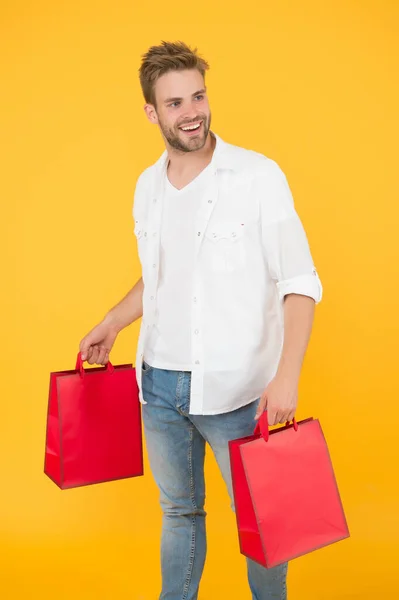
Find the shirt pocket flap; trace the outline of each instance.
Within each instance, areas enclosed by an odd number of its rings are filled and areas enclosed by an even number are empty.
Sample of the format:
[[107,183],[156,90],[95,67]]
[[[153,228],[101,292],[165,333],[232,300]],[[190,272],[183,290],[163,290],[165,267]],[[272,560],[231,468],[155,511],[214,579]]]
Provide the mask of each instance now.
[[147,233],[146,224],[141,219],[135,221],[134,232],[135,235],[138,240],[142,238],[143,237],[147,237]]
[[239,221],[224,221],[219,223],[210,223],[207,229],[206,233],[206,237],[210,240],[214,242],[218,242],[222,240],[230,240],[232,243],[242,238],[245,233],[245,224]]

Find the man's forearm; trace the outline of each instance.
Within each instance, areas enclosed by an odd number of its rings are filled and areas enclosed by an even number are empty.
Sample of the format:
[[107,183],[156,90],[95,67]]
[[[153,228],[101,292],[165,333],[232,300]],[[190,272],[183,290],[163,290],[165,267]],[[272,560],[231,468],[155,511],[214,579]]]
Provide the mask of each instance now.
[[112,325],[118,332],[141,317],[143,313],[143,306],[142,299],[144,286],[142,278],[140,278],[135,285],[119,303],[110,310],[104,318],[104,322]]
[[277,375],[290,378],[299,381],[302,365],[310,337],[314,318],[315,306],[315,302],[312,298],[302,295],[290,294],[285,297],[284,306],[284,340],[282,353],[279,364]]

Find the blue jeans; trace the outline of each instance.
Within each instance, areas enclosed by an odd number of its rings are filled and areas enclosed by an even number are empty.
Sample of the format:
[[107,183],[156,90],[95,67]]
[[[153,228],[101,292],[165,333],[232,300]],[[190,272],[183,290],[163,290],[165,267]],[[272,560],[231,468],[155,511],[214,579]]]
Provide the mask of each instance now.
[[[142,369],[143,396],[147,404],[143,405],[143,418],[147,448],[151,469],[160,491],[160,499],[163,512],[163,524],[161,546],[162,591],[159,600],[196,600],[205,561],[206,552],[204,459],[206,441],[212,449],[225,482],[234,508],[228,445],[229,440],[251,435],[254,428],[254,419],[257,401],[232,412],[216,415],[189,415],[189,404],[191,373],[153,368],[144,363]],[[287,600],[286,588],[287,564],[267,569],[247,558],[248,578],[253,600]]]

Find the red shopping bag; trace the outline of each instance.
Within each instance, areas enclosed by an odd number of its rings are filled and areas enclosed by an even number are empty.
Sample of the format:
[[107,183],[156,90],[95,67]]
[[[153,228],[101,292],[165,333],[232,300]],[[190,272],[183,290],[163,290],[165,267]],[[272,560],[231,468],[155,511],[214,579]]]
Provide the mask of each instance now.
[[104,367],[92,368],[84,370],[80,352],[77,358],[75,370],[50,373],[50,377],[44,473],[62,489],[143,475],[143,461],[141,415],[135,371],[131,364],[112,366],[110,362]]
[[229,446],[235,506],[241,553],[268,568],[272,567],[348,537],[349,532],[326,442],[319,421],[312,418],[286,425],[269,432],[267,413],[263,413],[252,436],[231,441]]

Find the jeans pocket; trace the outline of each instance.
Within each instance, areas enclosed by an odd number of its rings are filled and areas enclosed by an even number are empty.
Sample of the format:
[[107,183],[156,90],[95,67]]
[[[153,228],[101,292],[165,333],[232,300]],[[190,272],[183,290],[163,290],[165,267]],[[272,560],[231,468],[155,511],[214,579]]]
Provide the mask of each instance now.
[[152,371],[153,369],[154,368],[149,365],[143,359],[142,364],[142,374],[145,374]]

